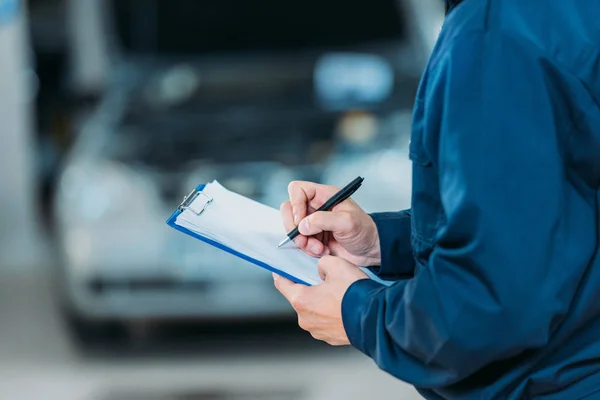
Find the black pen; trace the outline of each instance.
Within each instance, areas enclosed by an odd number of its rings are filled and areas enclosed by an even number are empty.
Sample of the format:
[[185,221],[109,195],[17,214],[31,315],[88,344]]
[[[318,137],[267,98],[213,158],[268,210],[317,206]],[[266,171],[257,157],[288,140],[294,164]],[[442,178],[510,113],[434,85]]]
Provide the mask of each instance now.
[[[346,200],[359,189],[365,179],[361,177],[358,177],[350,183],[345,187],[339,191],[320,207],[316,212],[323,211],[327,211]],[[278,247],[281,247],[291,241],[300,234],[298,227],[297,227],[287,234],[287,236],[279,243]]]

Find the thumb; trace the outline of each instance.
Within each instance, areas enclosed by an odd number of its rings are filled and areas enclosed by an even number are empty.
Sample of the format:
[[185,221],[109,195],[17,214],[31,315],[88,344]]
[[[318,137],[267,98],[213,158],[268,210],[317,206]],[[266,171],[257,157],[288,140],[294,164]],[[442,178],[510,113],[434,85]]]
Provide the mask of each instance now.
[[336,233],[344,233],[349,232],[353,229],[354,225],[352,217],[350,213],[341,211],[331,211],[333,212],[319,211],[321,212],[316,212],[305,218],[301,221],[298,228],[301,234],[305,236],[311,236],[324,231],[328,231]]
[[277,290],[292,304],[295,302],[297,297],[299,297],[304,289],[303,285],[297,284],[275,273],[273,273],[274,284]]
[[332,256],[323,256],[318,263],[318,269],[320,277],[325,281],[326,281],[328,277],[332,276],[346,268],[352,264],[343,259],[338,257]]

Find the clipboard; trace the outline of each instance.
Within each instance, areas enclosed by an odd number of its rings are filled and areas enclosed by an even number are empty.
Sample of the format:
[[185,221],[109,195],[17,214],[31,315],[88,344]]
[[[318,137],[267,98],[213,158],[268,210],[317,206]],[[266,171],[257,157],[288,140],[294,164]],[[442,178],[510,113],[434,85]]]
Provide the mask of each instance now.
[[[215,203],[216,199],[204,192],[207,184],[200,184],[184,198],[182,202],[168,219],[167,224],[174,229],[235,256],[250,263],[286,278],[296,283],[303,284],[309,286],[320,283],[313,278],[311,282],[307,279],[303,279],[290,272],[252,256],[249,255],[244,252],[227,245],[222,242],[201,234],[178,223],[180,218],[184,213],[188,213],[196,218],[201,218]],[[317,260],[301,252],[301,250],[293,248],[293,252],[299,252],[302,256],[297,253],[293,253],[295,257],[302,257],[311,258],[312,262],[305,261],[305,264],[314,264],[315,271]],[[276,240],[273,244],[273,251],[278,251]]]

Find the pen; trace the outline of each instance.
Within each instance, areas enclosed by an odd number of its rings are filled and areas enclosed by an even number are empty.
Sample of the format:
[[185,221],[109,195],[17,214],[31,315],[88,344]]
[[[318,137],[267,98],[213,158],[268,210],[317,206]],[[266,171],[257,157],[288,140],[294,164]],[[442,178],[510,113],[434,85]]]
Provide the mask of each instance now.
[[[327,211],[346,200],[359,189],[365,179],[359,176],[354,180],[346,186],[339,191],[320,207],[316,212],[323,211]],[[287,234],[287,236],[279,243],[278,247],[281,247],[291,241],[300,234],[298,227],[297,227]]]

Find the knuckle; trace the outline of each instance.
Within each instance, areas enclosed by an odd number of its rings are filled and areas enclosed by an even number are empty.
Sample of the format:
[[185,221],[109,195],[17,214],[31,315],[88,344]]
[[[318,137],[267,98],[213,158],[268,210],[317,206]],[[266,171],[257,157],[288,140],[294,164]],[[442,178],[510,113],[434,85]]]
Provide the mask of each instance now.
[[298,290],[293,297],[291,302],[293,306],[296,310],[300,310],[302,311],[306,309],[307,305],[307,296],[305,296],[305,292],[301,289],[303,288],[298,288]]
[[293,241],[295,245],[299,248],[304,249],[306,246],[306,238],[302,236],[297,236]]
[[311,220],[312,222],[322,224],[328,216],[327,211],[319,211],[312,214],[311,215]]
[[306,331],[310,330],[309,329],[308,325],[305,318],[298,316],[298,326],[302,329]]
[[318,270],[320,274],[320,275],[324,275],[326,276],[328,272],[330,263],[332,262],[332,256],[323,256],[318,262]]
[[291,195],[299,185],[300,184],[299,181],[291,181],[288,185],[288,193]]
[[328,274],[326,270],[322,268],[319,268],[319,275],[322,280],[325,281],[328,279]]
[[292,306],[296,311],[300,311],[304,310],[305,304],[301,296],[296,296],[292,298],[290,302]]
[[330,256],[324,256],[320,258],[318,262],[318,268],[320,269],[324,269],[326,267],[327,261],[329,257]]
[[355,231],[359,228],[359,224],[357,220],[352,213],[344,213],[345,223],[349,230],[351,231]]
[[280,206],[280,211],[283,212],[285,211],[290,203],[289,201],[287,201],[283,202]]
[[318,221],[318,213],[314,213],[304,218],[303,223],[304,221],[304,226],[306,229],[310,229],[310,227],[316,222],[314,221]]
[[296,211],[305,207],[306,205],[306,203],[304,199],[300,198],[291,198],[290,203],[291,201],[292,208]]
[[307,219],[308,226],[312,228],[312,230],[316,232],[314,233],[320,232],[324,230],[324,227],[328,226],[326,216],[323,211],[320,211],[310,215]]

